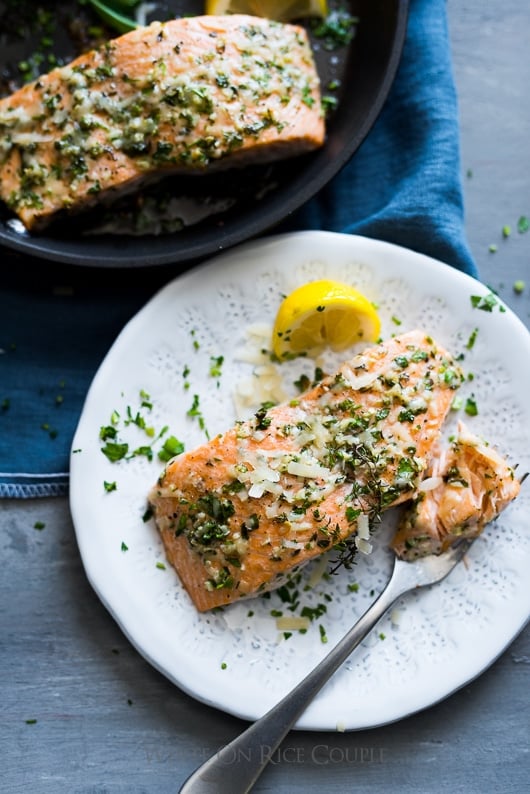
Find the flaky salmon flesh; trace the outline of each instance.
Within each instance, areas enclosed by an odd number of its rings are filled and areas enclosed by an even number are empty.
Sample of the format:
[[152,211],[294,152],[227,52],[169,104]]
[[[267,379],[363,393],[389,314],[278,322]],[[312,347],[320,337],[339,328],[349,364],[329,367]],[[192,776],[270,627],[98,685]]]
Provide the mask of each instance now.
[[420,330],[394,337],[356,356],[295,400],[270,408],[262,408],[251,420],[240,423],[207,443],[170,461],[148,498],[169,559],[198,610],[205,611],[279,586],[288,573],[350,538],[362,549],[382,511],[412,497],[424,475],[463,373],[449,354],[430,337]]
[[122,36],[27,85],[0,102],[0,198],[17,214],[28,230],[37,231],[45,227],[61,210],[79,211],[168,174],[209,172],[214,168],[262,163],[302,154],[322,146],[325,135],[319,80],[307,34],[303,28],[245,15],[192,17],[155,23]]
[[410,560],[431,554],[439,554],[446,550],[459,538],[478,536],[487,524],[494,520],[520,492],[520,481],[516,478],[514,470],[501,455],[483,440],[469,431],[464,424],[460,422],[457,435],[450,446],[434,458],[431,475],[421,484],[411,506],[403,516],[391,546],[400,558]]

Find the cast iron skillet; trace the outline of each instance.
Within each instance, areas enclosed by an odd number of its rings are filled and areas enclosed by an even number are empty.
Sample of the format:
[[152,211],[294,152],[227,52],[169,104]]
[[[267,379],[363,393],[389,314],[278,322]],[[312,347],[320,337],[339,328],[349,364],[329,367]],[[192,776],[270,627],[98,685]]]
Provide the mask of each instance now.
[[[235,170],[214,176],[197,176],[186,179],[166,180],[160,190],[180,196],[213,197],[214,201],[230,199],[233,206],[177,231],[161,235],[119,235],[86,233],[96,220],[90,215],[60,221],[40,235],[30,235],[20,229],[4,206],[0,206],[0,244],[42,258],[80,266],[124,268],[184,263],[209,256],[268,230],[310,199],[344,166],[363,141],[379,114],[390,89],[398,66],[405,37],[409,0],[352,0],[348,3],[330,1],[330,7],[345,7],[359,19],[355,37],[349,45],[333,51],[326,51],[317,39],[315,53],[324,93],[331,80],[339,80],[340,88],[334,92],[340,102],[329,119],[326,145],[321,150],[279,164]],[[174,10],[179,13],[201,13],[203,1],[173,2]]]

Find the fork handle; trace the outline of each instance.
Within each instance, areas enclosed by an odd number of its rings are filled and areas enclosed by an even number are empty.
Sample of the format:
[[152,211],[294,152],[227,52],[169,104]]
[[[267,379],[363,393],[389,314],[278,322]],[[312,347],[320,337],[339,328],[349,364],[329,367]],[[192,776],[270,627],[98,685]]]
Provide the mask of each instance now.
[[226,791],[232,794],[244,794],[250,791],[274,753],[297,720],[324,685],[399,597],[411,589],[411,584],[400,582],[397,575],[398,564],[394,568],[390,581],[377,599],[339,642],[309,674],[275,706],[237,737],[200,766],[185,782],[181,788],[179,794],[219,794]]

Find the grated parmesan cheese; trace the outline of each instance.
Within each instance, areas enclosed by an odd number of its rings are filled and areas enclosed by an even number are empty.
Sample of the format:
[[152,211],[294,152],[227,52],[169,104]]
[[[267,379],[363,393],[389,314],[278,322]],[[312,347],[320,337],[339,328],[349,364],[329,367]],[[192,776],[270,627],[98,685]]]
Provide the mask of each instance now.
[[434,476],[424,479],[418,486],[417,490],[421,492],[428,492],[435,489],[443,484],[443,478],[438,476]]
[[355,538],[355,544],[358,550],[362,553],[368,555],[371,553],[373,548],[371,543],[357,535]]

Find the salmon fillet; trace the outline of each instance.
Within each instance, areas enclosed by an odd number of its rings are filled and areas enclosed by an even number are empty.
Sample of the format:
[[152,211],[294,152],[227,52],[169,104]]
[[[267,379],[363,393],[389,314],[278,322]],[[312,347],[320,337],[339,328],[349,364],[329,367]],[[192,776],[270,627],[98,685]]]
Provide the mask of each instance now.
[[0,102],[0,198],[18,215],[28,230],[37,231],[45,227],[60,210],[78,211],[138,188],[143,183],[171,173],[197,173],[214,168],[266,162],[302,154],[323,145],[325,132],[318,76],[307,35],[303,28],[244,15],[194,17],[154,23],[117,38],[36,80]]
[[169,559],[198,610],[203,611],[277,587],[288,573],[354,535],[364,543],[383,510],[412,496],[423,476],[462,374],[448,353],[422,331],[414,331],[389,340],[354,357],[297,399],[256,413],[251,420],[239,423],[210,442],[170,460],[148,498]]
[[434,462],[431,477],[426,481],[430,489],[420,491],[401,521],[391,546],[400,558],[410,560],[431,554],[438,554],[448,549],[454,542],[463,537],[477,537],[487,524],[496,518],[519,493],[520,483],[511,467],[504,458],[482,440],[468,431],[464,424],[460,423],[457,437],[448,450],[444,451]]

